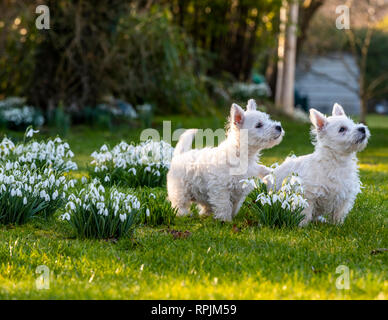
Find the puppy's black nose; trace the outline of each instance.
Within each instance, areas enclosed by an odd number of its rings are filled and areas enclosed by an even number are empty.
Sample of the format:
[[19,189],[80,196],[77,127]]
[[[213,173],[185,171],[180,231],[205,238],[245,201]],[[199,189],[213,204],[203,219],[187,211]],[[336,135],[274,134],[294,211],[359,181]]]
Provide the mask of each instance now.
[[364,127],[360,127],[359,129],[358,127],[358,131],[364,134],[366,133],[366,131]]
[[279,125],[278,125],[274,128],[278,131],[281,132],[282,131],[282,127]]

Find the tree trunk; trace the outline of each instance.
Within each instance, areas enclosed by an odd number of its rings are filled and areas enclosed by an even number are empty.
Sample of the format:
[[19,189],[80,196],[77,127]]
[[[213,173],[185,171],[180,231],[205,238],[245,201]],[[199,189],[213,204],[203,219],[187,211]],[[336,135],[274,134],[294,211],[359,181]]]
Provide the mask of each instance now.
[[278,43],[278,51],[277,74],[276,86],[275,101],[275,106],[282,106],[283,96],[283,88],[284,66],[284,61],[285,39],[285,35],[287,19],[287,2],[284,0],[281,7],[280,12],[280,25],[279,30],[280,28]]
[[289,16],[290,22],[287,31],[286,43],[285,52],[285,60],[283,82],[283,98],[282,105],[283,109],[286,114],[292,115],[294,111],[294,92],[295,74],[296,52],[297,33],[298,13],[298,1],[294,0],[290,4],[290,12]]

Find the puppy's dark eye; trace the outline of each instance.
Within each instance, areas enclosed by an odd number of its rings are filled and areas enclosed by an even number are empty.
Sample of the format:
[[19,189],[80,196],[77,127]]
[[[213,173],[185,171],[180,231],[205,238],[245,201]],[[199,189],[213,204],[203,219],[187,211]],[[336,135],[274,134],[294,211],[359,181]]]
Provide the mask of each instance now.
[[346,128],[345,127],[341,127],[339,130],[340,133],[344,132],[345,130],[346,132]]
[[256,126],[256,128],[261,128],[263,126],[261,122],[259,122]]

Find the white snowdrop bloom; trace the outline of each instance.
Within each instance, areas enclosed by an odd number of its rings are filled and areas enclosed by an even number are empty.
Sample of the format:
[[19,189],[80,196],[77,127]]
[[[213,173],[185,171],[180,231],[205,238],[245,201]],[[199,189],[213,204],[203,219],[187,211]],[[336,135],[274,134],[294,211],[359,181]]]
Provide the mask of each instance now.
[[288,202],[284,201],[281,206],[283,209],[290,209],[290,204]]
[[55,200],[56,200],[58,196],[58,192],[56,189],[52,195],[52,199]]
[[108,150],[108,147],[104,144],[100,149],[100,151],[105,152],[109,151]]
[[276,203],[279,199],[280,202],[280,200],[277,194],[274,194],[272,197],[272,203]]
[[96,208],[100,210],[101,210],[105,209],[105,203],[103,202],[100,202],[96,203]]
[[27,203],[27,199],[25,196],[23,199],[23,204],[26,205]]
[[123,222],[127,219],[127,216],[125,212],[124,214],[120,214],[119,217],[122,223]]
[[68,200],[73,201],[75,201],[76,197],[74,194],[70,194],[68,197]]
[[156,199],[156,198],[155,194],[151,193],[149,195],[150,199],[151,197],[155,199]]
[[104,180],[105,182],[109,182],[110,180],[109,176],[105,176]]
[[67,203],[65,207],[66,209],[70,208],[70,210],[75,210],[76,208],[75,204],[74,203],[70,201],[70,202]]
[[13,164],[12,163],[8,161],[5,166],[5,168],[7,171],[12,169],[13,168]]
[[150,211],[147,207],[146,212],[146,216],[149,217],[150,215]]
[[71,215],[67,212],[66,212],[61,216],[62,220],[65,220],[70,221],[71,217]]
[[83,184],[87,183],[87,178],[84,176],[82,176],[81,180],[82,184]]
[[326,218],[322,216],[318,216],[317,220],[322,223],[326,223],[327,221],[327,219]]
[[73,156],[74,158],[74,153],[70,150],[66,153],[66,157],[72,158]]
[[32,128],[30,129],[26,132],[26,137],[32,137],[34,134],[39,132],[39,130],[33,130]]
[[243,179],[238,182],[241,183],[241,187],[244,189],[246,189],[250,184],[251,186],[251,179]]

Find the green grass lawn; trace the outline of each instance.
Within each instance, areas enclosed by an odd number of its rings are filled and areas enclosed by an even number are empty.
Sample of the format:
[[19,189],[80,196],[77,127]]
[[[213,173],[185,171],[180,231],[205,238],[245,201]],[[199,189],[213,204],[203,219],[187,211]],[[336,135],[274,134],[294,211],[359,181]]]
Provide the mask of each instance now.
[[[172,229],[191,232],[188,237],[176,239],[166,231],[167,227],[142,227],[136,230],[133,239],[122,239],[118,241],[80,240],[75,238],[69,226],[55,217],[49,221],[36,220],[22,226],[0,226],[0,298],[5,299],[388,299],[388,252],[373,251],[388,246],[388,117],[371,116],[369,125],[372,135],[368,147],[359,155],[362,181],[365,187],[358,197],[354,207],[343,225],[313,224],[301,229],[274,229],[251,226],[241,213],[232,223],[222,223],[211,218],[188,217],[176,219]],[[80,126],[72,128],[67,138],[80,166],[80,170],[85,170],[90,153],[105,143],[113,145],[123,139],[127,141],[138,140],[141,130],[120,126],[111,131]],[[280,145],[263,153],[262,162],[267,165],[282,161],[291,151],[298,155],[308,153],[313,150],[309,137],[309,125],[282,121],[286,136]],[[214,128],[223,127],[223,119],[211,118],[207,119],[172,117],[173,128],[183,127]],[[340,290],[336,288],[336,267],[346,265],[350,271],[350,290]],[[35,282],[39,275],[35,272],[38,265],[46,265],[50,270],[50,288],[46,290],[37,290]],[[43,137],[55,134],[53,129],[43,132]],[[156,118],[155,127],[161,129],[161,118]],[[21,135],[10,131],[7,135],[16,136]]]

